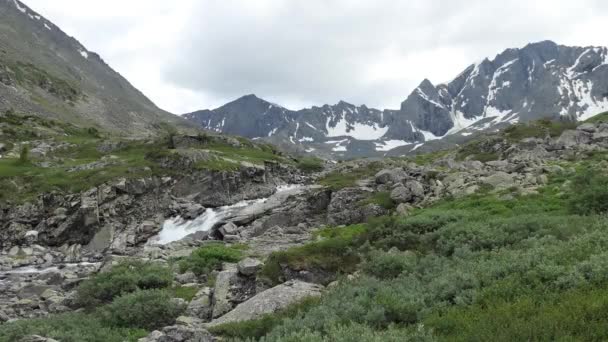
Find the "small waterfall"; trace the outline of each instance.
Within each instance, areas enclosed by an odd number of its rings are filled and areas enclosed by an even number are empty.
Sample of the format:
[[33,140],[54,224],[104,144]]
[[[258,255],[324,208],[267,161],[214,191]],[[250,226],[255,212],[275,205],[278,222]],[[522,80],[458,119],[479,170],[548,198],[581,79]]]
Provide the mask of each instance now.
[[[165,221],[161,230],[158,235],[150,239],[148,243],[154,245],[163,245],[180,240],[191,234],[201,231],[209,231],[219,222],[235,213],[257,204],[266,202],[269,198],[261,198],[261,199],[241,201],[232,205],[215,208],[207,208],[203,214],[193,220],[186,220],[178,216]],[[301,185],[285,185],[277,187],[275,195],[279,193],[283,193],[298,189]]]

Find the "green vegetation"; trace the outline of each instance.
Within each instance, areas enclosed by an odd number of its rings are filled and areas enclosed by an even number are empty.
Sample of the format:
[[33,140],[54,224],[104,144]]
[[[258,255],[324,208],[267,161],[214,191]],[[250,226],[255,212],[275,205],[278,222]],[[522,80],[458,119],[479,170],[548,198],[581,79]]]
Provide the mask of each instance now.
[[572,129],[576,129],[577,123],[573,121],[559,121],[547,119],[539,120],[527,123],[519,123],[506,128],[503,133],[505,137],[511,141],[520,141],[526,138],[544,138],[548,136],[553,137],[559,137],[565,130]]
[[482,193],[459,199],[446,199],[429,208],[415,210],[407,217],[391,216],[373,220],[365,225],[323,230],[318,233],[318,241],[271,255],[262,272],[271,280],[280,280],[286,268],[346,275],[357,270],[362,274],[351,281],[345,281],[325,294],[318,304],[298,310],[296,315],[274,320],[246,322],[235,327],[236,335],[224,332],[228,336],[257,339],[267,330],[261,341],[341,341],[354,330],[367,340],[422,340],[469,341],[496,339],[502,341],[525,340],[606,340],[608,332],[601,324],[606,318],[608,299],[608,264],[606,260],[608,244],[608,219],[604,214],[608,209],[603,189],[607,189],[608,176],[597,169],[589,171],[584,167],[576,167],[577,172],[552,175],[549,185],[532,195],[520,196],[515,193]]
[[319,180],[320,184],[328,187],[334,190],[339,190],[343,188],[355,186],[359,180],[371,177],[383,168],[383,164],[379,162],[372,162],[365,165],[352,169],[335,171],[327,175],[323,178]]
[[185,308],[171,300],[170,291],[157,289],[155,290],[141,290],[118,297],[110,304],[102,308],[99,314],[106,325],[115,327],[132,328],[138,328],[150,330],[172,324]]
[[373,193],[370,197],[366,199],[361,202],[362,205],[373,204],[379,205],[379,206],[385,208],[383,209],[391,210],[395,208],[396,204],[390,197],[390,192],[386,191],[387,192],[377,192]]
[[240,338],[244,339],[249,338],[261,338],[281,323],[283,319],[295,317],[299,313],[306,311],[319,303],[319,298],[311,297],[292,305],[285,309],[271,314],[267,314],[256,320],[228,323],[212,327],[208,330],[213,334],[220,335],[225,338]]
[[[327,228],[318,233],[318,241],[284,251],[272,253],[268,258],[263,268],[260,272],[260,275],[272,284],[279,284],[282,280],[282,271],[284,266],[297,271],[306,270],[317,270],[331,275],[341,273],[343,274],[353,272],[360,261],[360,257],[354,248],[358,245],[358,237],[362,235],[365,230],[364,225],[357,225],[341,228]],[[331,276],[328,280],[336,277]]]
[[209,274],[212,271],[220,268],[223,262],[238,262],[243,256],[243,250],[247,247],[243,245],[236,245],[228,246],[221,244],[208,244],[210,245],[203,246],[192,252],[190,256],[179,260],[179,268],[181,272],[191,271],[197,275]]
[[590,118],[585,121],[587,123],[600,123],[600,122],[604,123],[608,123],[608,112],[604,112]]
[[33,334],[55,339],[62,342],[135,342],[140,338],[144,337],[148,334],[145,330],[130,328],[119,328],[104,325],[99,317],[91,314],[73,313],[68,313],[45,318],[22,320],[0,326],[0,342],[9,342],[18,341],[25,336]]
[[89,341],[93,342],[112,341],[134,341],[147,335],[148,331],[172,324],[185,308],[172,299],[173,297],[191,299],[197,289],[172,288],[173,275],[169,268],[151,263],[135,261],[125,261],[114,266],[108,271],[99,273],[82,283],[77,289],[76,303],[86,311],[51,316],[44,318],[19,321],[0,325],[0,342],[17,341],[27,335],[35,334],[63,341]]
[[[0,140],[10,148],[17,145],[26,146],[23,150],[4,154],[0,162],[0,188],[8,190],[0,193],[0,202],[5,201],[22,202],[31,200],[41,193],[53,191],[67,193],[79,192],[119,178],[140,178],[154,176],[171,176],[197,169],[219,171],[235,171],[242,167],[241,163],[246,162],[259,165],[269,162],[294,163],[266,144],[255,144],[245,139],[231,141],[240,147],[230,146],[223,137],[206,136],[198,139],[205,143],[198,148],[173,150],[173,137],[177,134],[174,127],[167,125],[159,125],[158,129],[166,132],[165,136],[153,141],[121,139],[100,131],[94,127],[81,127],[33,116],[19,115],[9,109],[4,115],[0,115],[0,123],[4,124],[0,132]],[[31,142],[43,140],[45,144],[60,146],[42,156],[32,153],[37,144]],[[114,144],[112,149],[99,149],[103,144]],[[196,163],[200,155],[209,155]],[[86,164],[97,163],[94,167],[88,168]]]
[[100,273],[90,279],[83,282],[77,289],[77,301],[80,306],[91,308],[97,307],[101,304],[108,303],[118,296],[136,291],[142,289],[154,289],[167,288],[172,285],[173,276],[170,270],[166,267],[150,263],[146,263],[137,261],[126,261],[112,267],[110,271]]
[[46,71],[41,69],[30,63],[16,62],[17,63],[10,64],[9,67],[17,83],[26,86],[33,86],[41,88],[64,101],[67,101],[71,103],[76,102],[84,96],[81,90],[75,85],[70,82],[51,74]]
[[297,167],[302,171],[310,173],[323,171],[324,167],[323,164],[323,160],[320,159],[315,157],[303,157],[305,158],[300,158],[297,162]]
[[196,295],[199,290],[199,288],[195,287],[175,286],[177,287],[171,288],[173,297],[178,298],[184,299],[185,301],[190,302]]
[[489,145],[483,140],[476,140],[465,145],[461,147],[458,151],[456,156],[456,160],[464,160],[468,158],[482,162],[485,162],[497,160],[501,157],[498,154],[492,151],[486,150],[487,149],[486,145]]

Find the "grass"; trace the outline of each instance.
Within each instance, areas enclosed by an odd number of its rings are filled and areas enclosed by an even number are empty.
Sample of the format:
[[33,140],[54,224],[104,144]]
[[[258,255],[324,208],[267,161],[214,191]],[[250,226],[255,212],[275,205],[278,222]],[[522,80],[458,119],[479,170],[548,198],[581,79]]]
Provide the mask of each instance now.
[[608,112],[604,112],[590,118],[586,120],[585,119],[585,123],[608,123]]
[[358,240],[365,230],[365,226],[361,225],[356,225],[347,227],[329,228],[317,232],[318,241],[297,247],[291,248],[285,251],[274,252],[268,258],[264,266],[260,272],[260,276],[272,284],[277,284],[284,280],[283,268],[288,268],[295,271],[300,271],[305,270],[310,271],[319,270],[330,275],[330,279],[334,279],[340,274],[347,274],[353,272],[360,261],[360,257],[354,248],[359,245]]
[[386,191],[384,192],[375,192],[368,198],[361,201],[362,205],[372,204],[376,204],[385,209],[390,210],[394,209],[396,207],[396,203],[392,200],[390,196],[390,192]]
[[[192,171],[182,167],[173,167],[158,163],[163,157],[175,158],[175,165],[179,165],[180,155],[169,148],[168,138],[163,138],[156,141],[130,141],[111,136],[92,127],[78,127],[73,125],[26,115],[18,115],[11,110],[0,117],[0,122],[7,124],[9,133],[7,142],[9,146],[24,141],[39,140],[38,135],[52,141],[72,144],[71,148],[56,151],[49,155],[38,159],[31,156],[20,159],[16,156],[0,159],[0,188],[8,190],[0,192],[0,201],[24,202],[36,198],[40,193],[49,192],[73,193],[83,191],[118,178],[141,178],[153,176],[173,176]],[[290,162],[276,151],[264,144],[255,144],[245,140],[240,147],[234,147],[208,136],[205,147],[211,154],[211,158],[197,163],[192,169],[220,171],[235,171],[242,167],[241,162],[247,162],[260,165],[266,162]],[[104,157],[108,160],[107,165],[90,170],[68,172],[73,167],[99,161]],[[97,146],[108,141],[114,141],[122,145],[119,149],[109,152],[100,152]],[[41,167],[39,162],[50,162],[49,167]]]
[[243,258],[243,250],[247,248],[245,245],[237,245],[227,246],[223,244],[213,243],[199,248],[191,253],[191,255],[178,261],[180,272],[192,271],[197,275],[209,274],[211,271],[219,269],[224,262],[237,262]]
[[514,142],[522,140],[526,138],[544,138],[547,136],[554,137],[558,137],[566,130],[571,129],[575,129],[578,123],[571,121],[559,121],[547,119],[542,119],[540,120],[534,121],[527,123],[519,123],[506,128],[503,133],[507,139]]
[[199,290],[199,288],[198,287],[186,286],[177,286],[171,289],[173,297],[178,298],[184,299],[185,301],[190,302],[195,297]]
[[301,170],[301,171],[309,173],[318,172],[322,171],[324,168],[323,164],[323,160],[320,159],[315,157],[306,157],[298,159],[296,166]]
[[28,335],[37,335],[55,339],[64,342],[136,342],[138,339],[146,336],[147,332],[144,329],[109,327],[103,324],[100,318],[92,314],[72,313],[56,315],[45,318],[22,320],[6,324],[0,325],[0,342],[9,342],[18,341],[22,338]]
[[434,330],[439,341],[483,341],[487,340],[500,341],[602,341],[608,340],[608,328],[605,323],[608,318],[608,289],[602,286],[570,290],[563,293],[552,293],[537,295],[525,295],[510,301],[499,300],[488,305],[474,305],[466,307],[455,307],[436,312],[425,320],[425,325]]
[[345,171],[335,171],[330,173],[318,181],[321,184],[333,190],[339,190],[344,188],[356,186],[358,181],[372,176],[382,169],[383,165],[380,163],[374,162],[367,165]]

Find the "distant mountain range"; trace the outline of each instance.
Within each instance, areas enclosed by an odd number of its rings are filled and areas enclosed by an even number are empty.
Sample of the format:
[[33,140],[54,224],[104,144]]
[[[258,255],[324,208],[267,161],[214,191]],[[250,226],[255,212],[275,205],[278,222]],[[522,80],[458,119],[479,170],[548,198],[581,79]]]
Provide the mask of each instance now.
[[118,73],[109,67],[98,54],[90,51],[74,38],[70,37],[54,24],[18,0],[0,0],[0,112],[12,109],[30,114],[59,119],[88,126],[94,126],[130,135],[145,135],[158,129],[161,122],[181,125],[192,125],[181,118],[160,109]]
[[497,55],[493,60],[485,59],[470,66],[448,83],[435,85],[426,79],[409,95],[398,110],[381,110],[350,104],[342,101],[336,104],[293,111],[251,95],[244,96],[219,108],[184,114],[183,117],[213,131],[266,140],[287,148],[340,158],[407,154],[417,150],[426,150],[445,144],[461,143],[476,132],[494,130],[507,124],[543,118],[583,120],[608,109],[608,49],[604,47],[574,47],[558,45],[550,40],[531,44],[519,49],[508,49]]

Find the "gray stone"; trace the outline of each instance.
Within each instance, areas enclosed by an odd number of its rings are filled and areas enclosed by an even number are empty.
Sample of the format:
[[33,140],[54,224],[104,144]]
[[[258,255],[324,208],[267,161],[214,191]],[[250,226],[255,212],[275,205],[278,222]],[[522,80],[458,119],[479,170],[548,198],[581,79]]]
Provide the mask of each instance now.
[[229,222],[220,227],[219,232],[223,235],[221,236],[233,235],[237,235],[238,233],[238,227],[233,223],[231,222]]
[[390,198],[395,202],[400,204],[410,202],[412,199],[412,195],[408,189],[404,186],[403,185],[399,185],[392,190],[390,194]]
[[186,310],[186,314],[193,316],[206,321],[206,320],[210,319],[212,311],[211,298],[211,288],[205,287],[198,291],[196,295],[188,305]]
[[378,172],[375,176],[375,180],[377,184],[391,184],[398,183],[402,181],[408,177],[407,173],[401,168],[396,168],[392,169],[385,169]]
[[238,262],[237,267],[239,273],[245,276],[250,276],[254,275],[262,268],[263,264],[260,260],[252,258],[246,258]]
[[219,318],[212,321],[209,325],[213,326],[225,323],[243,321],[255,319],[267,314],[275,312],[288,306],[309,297],[316,297],[320,296],[323,289],[322,285],[307,283],[297,280],[293,280],[277,286],[258,294],[247,301],[238,305],[231,311]]
[[489,176],[480,178],[480,183],[492,186],[495,189],[505,189],[516,185],[515,181],[513,176],[504,172],[498,171]]

